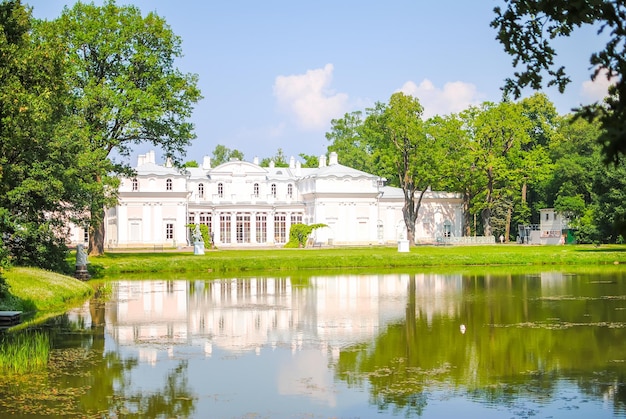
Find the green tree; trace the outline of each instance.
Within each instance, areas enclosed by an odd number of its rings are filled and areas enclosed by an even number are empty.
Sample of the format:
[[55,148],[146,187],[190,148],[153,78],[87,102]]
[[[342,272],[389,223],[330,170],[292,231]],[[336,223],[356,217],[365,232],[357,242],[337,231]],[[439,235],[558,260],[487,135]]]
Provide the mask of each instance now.
[[524,180],[523,175],[524,159],[523,146],[530,142],[529,129],[531,125],[529,120],[523,115],[519,104],[508,102],[504,102],[497,104],[486,102],[479,108],[473,107],[462,113],[469,135],[469,147],[473,160],[473,169],[480,175],[477,195],[474,197],[473,212],[480,214],[484,236],[494,235],[492,217],[495,211],[501,216],[496,222],[499,226],[498,232],[503,234],[509,221],[503,221],[502,216],[509,217],[515,196],[519,196]]
[[308,155],[304,153],[300,153],[299,155],[303,160],[302,167],[307,168],[315,168],[319,166],[319,157],[312,155]]
[[135,144],[146,142],[164,150],[166,156],[179,165],[179,157],[194,138],[193,125],[186,120],[191,114],[193,105],[201,98],[196,75],[181,73],[175,66],[175,59],[181,56],[181,41],[162,18],[152,12],[142,17],[140,10],[133,6],[117,6],[114,0],[107,0],[101,7],[77,2],[72,9],[65,8],[57,20],[40,22],[35,28],[41,37],[62,42],[70,63],[66,73],[66,81],[74,98],[73,111],[82,134],[81,141],[88,144],[87,160],[92,182],[88,192],[91,198],[90,219],[90,255],[102,254],[104,250],[104,207],[111,204],[115,198],[110,180],[116,173],[129,172],[129,166],[114,165],[109,158],[112,152],[128,157]]
[[244,160],[244,154],[240,151],[236,149],[232,150],[224,145],[218,144],[215,148],[212,153],[212,166],[216,167],[231,160],[231,159]]
[[191,160],[186,162],[181,166],[188,168],[198,168],[199,166],[198,162],[195,160]]
[[372,148],[374,161],[377,168],[376,172],[402,188],[404,195],[404,203],[402,211],[407,231],[407,237],[411,244],[415,244],[415,225],[423,197],[427,190],[438,183],[440,170],[443,165],[445,149],[441,140],[427,132],[425,123],[421,119],[423,109],[418,99],[399,92],[390,97],[389,104],[377,103],[374,109],[369,109],[364,129]]
[[367,172],[372,172],[373,160],[371,145],[367,138],[363,137],[362,133],[364,122],[362,112],[357,111],[350,113],[346,113],[343,118],[331,120],[331,131],[325,134],[327,140],[331,142],[327,149],[329,153],[334,151],[338,154],[343,164],[352,168]]
[[600,33],[606,34],[607,42],[603,49],[592,54],[589,61],[593,70],[591,78],[606,77],[614,82],[609,91],[609,96],[604,104],[597,103],[577,109],[577,114],[591,121],[598,118],[604,129],[599,141],[608,160],[617,161],[626,154],[626,133],[623,128],[626,118],[626,80],[624,80],[624,70],[626,66],[626,44],[624,40],[626,33],[626,7],[622,1],[587,0],[583,1],[551,0],[507,0],[506,8],[496,7],[494,11],[496,16],[490,25],[498,30],[497,38],[502,44],[506,52],[513,57],[514,68],[523,67],[514,73],[514,77],[506,80],[504,90],[518,98],[527,85],[538,91],[543,85],[547,76],[547,86],[557,86],[562,93],[571,80],[567,75],[563,66],[556,68],[554,61],[557,52],[552,42],[556,37],[569,37],[575,29],[584,25],[597,25]]
[[84,144],[76,140],[76,131],[67,111],[71,104],[64,78],[66,63],[62,45],[55,39],[45,40],[33,35],[31,13],[18,1],[0,2],[0,230],[2,234],[0,255],[11,259],[12,263],[43,267],[47,269],[62,270],[67,266],[64,261],[67,249],[65,244],[64,229],[68,222],[78,220],[89,198],[85,185],[90,181],[85,175]]
[[282,148],[278,148],[277,152],[274,157],[267,157],[262,159],[259,166],[265,167],[269,167],[270,162],[274,162],[275,167],[290,167],[286,157],[283,152]]

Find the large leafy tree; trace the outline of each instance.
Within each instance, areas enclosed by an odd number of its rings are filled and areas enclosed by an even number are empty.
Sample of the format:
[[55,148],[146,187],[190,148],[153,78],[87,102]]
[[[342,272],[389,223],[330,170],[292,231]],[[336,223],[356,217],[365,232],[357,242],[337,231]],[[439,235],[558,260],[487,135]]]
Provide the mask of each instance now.
[[407,231],[407,237],[411,244],[415,243],[415,226],[422,200],[428,188],[438,186],[440,169],[445,166],[445,156],[446,150],[441,139],[430,134],[425,123],[422,119],[423,108],[417,98],[398,92],[391,96],[388,104],[378,103],[373,109],[369,109],[364,126],[364,132],[372,148],[374,163],[378,169],[377,173],[387,178],[391,183],[400,186],[404,194],[403,216]]
[[[530,122],[522,113],[519,104],[509,102],[495,103],[486,102],[479,107],[472,107],[462,114],[468,133],[469,148],[473,159],[472,169],[480,175],[478,191],[474,198],[473,211],[479,214],[482,220],[483,234],[488,237],[494,234],[494,220],[496,223],[498,232],[504,233],[510,223],[510,216],[515,199],[523,188],[524,178],[525,154],[522,148],[530,142],[529,130]],[[494,219],[494,214],[499,214]]]
[[578,109],[577,113],[591,121],[597,117],[605,130],[598,140],[603,146],[606,158],[610,160],[617,161],[626,154],[626,131],[623,126],[626,121],[626,81],[623,76],[626,66],[626,5],[623,1],[595,0],[570,1],[566,0],[505,0],[506,8],[496,7],[494,11],[496,15],[490,25],[498,30],[497,39],[503,44],[505,51],[513,57],[513,66],[518,68],[513,77],[506,80],[504,90],[519,98],[525,86],[540,90],[546,77],[548,86],[557,86],[562,93],[570,81],[563,66],[558,67],[554,64],[557,52],[552,41],[556,38],[570,36],[575,29],[584,25],[596,25],[599,32],[606,35],[607,42],[603,49],[592,54],[590,58],[590,64],[593,69],[592,78],[606,77],[615,82],[609,90],[609,95],[604,104],[595,103]]
[[351,113],[346,113],[343,118],[335,119],[331,120],[331,131],[326,133],[326,139],[332,143],[328,147],[328,152],[336,152],[344,165],[363,171],[368,172],[372,170],[373,159],[371,145],[362,133],[364,122],[362,112],[356,111]]
[[110,203],[115,187],[110,181],[111,177],[130,168],[112,163],[111,156],[114,152],[122,156],[128,156],[136,144],[147,142],[163,150],[165,155],[177,164],[194,137],[193,126],[188,120],[194,104],[201,98],[196,75],[181,73],[175,66],[175,59],[181,56],[181,41],[161,17],[152,12],[143,17],[138,7],[130,6],[117,6],[114,0],[108,0],[100,7],[78,1],[72,9],[65,8],[58,20],[39,22],[36,28],[41,37],[61,41],[70,63],[65,76],[74,100],[72,109],[82,136],[81,140],[88,145],[88,153],[84,157],[89,163],[92,184],[88,192],[91,198],[90,219],[90,254],[101,254],[104,250],[104,207]]
[[84,174],[84,144],[77,140],[73,120],[67,114],[71,103],[64,77],[66,64],[63,48],[55,39],[46,40],[33,36],[30,12],[18,1],[5,1],[0,4],[0,232],[0,253],[10,258],[12,263],[44,267],[48,269],[63,270],[66,250],[63,227],[70,221],[77,221],[76,216],[84,210],[88,198],[84,188],[90,181]]

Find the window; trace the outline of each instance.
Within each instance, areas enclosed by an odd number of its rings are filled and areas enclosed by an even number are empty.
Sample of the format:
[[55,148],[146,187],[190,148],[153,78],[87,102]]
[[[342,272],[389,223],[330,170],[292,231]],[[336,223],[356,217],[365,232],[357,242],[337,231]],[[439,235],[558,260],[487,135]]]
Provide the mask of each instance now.
[[302,218],[303,220],[302,214],[296,213],[298,214],[291,214],[291,224],[302,224]]
[[220,237],[223,243],[231,243],[231,215],[227,213],[228,214],[220,214]]
[[167,191],[171,191],[172,189],[172,179],[167,179],[166,182],[166,189]]
[[211,214],[209,213],[200,213],[199,218],[199,224],[203,225],[207,225],[210,229],[211,221]]
[[198,195],[200,198],[204,198],[204,184],[202,183],[201,182],[198,186]]
[[172,223],[167,223],[166,226],[166,239],[170,240],[174,238],[174,224]]
[[135,178],[133,178],[132,181],[132,191],[138,191],[138,180]]
[[292,198],[293,194],[293,186],[292,184],[288,184],[287,187],[287,194],[289,198]]
[[275,241],[277,243],[285,243],[287,238],[286,223],[286,213],[276,213],[274,219]]
[[258,198],[259,196],[259,184],[257,183],[255,183],[253,187],[253,189],[254,197]]
[[237,243],[250,243],[250,213],[241,213],[236,215],[236,237]]
[[271,195],[274,197],[276,197],[277,192],[276,185],[277,184],[271,184]]
[[84,243],[88,243],[89,241],[89,232],[88,227],[86,227],[84,228],[83,237],[83,241]]
[[256,214],[256,243],[267,243],[267,217],[265,213],[261,214]]
[[224,193],[223,189],[223,185],[222,183],[218,183],[218,197],[223,197],[223,193]]

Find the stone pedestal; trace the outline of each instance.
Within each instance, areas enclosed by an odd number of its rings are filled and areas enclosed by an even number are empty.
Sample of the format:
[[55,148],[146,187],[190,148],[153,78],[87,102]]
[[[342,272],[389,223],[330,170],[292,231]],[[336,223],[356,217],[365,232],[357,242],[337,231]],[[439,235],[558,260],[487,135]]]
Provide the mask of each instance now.
[[409,240],[405,239],[402,239],[398,240],[398,252],[409,252]]
[[90,279],[90,275],[87,269],[87,265],[76,265],[75,274],[74,273],[75,278],[82,280],[86,280]]
[[196,242],[198,243],[194,243],[194,255],[204,255],[205,251],[203,242]]

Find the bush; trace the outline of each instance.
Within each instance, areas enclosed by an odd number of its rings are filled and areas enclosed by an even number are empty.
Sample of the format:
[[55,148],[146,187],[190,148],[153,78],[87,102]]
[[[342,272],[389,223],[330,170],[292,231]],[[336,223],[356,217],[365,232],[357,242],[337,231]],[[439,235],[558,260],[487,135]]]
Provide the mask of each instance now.
[[291,225],[290,232],[290,238],[284,247],[288,248],[292,248],[305,247],[307,241],[312,231],[318,228],[327,227],[327,224],[318,224],[307,225],[303,224],[295,224]]
[[0,218],[0,229],[3,233],[0,242],[0,262],[4,267],[12,265],[36,267],[62,273],[72,273],[66,261],[68,249],[63,238],[57,235],[51,222],[47,221],[40,224],[29,222],[18,223],[5,212]]

